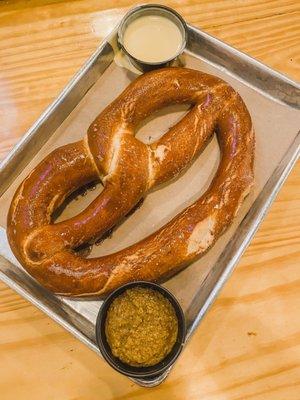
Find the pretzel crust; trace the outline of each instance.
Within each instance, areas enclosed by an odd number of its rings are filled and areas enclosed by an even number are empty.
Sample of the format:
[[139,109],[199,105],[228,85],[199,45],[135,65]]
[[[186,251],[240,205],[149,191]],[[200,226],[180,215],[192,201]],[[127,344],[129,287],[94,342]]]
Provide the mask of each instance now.
[[[251,189],[254,180],[253,169],[255,140],[250,115],[242,99],[232,87],[217,77],[185,68],[166,68],[144,74],[129,85],[93,122],[83,140],[57,148],[36,166],[16,191],[9,210],[7,229],[9,242],[14,253],[26,270],[45,287],[58,294],[70,296],[89,296],[105,294],[127,282],[135,280],[148,280],[155,281],[172,275],[205,253],[230,225],[244,199]],[[85,243],[95,240],[120,221],[141,199],[152,188],[175,177],[196,158],[214,132],[217,133],[221,154],[221,160],[216,174],[208,189],[199,199],[176,216],[162,228],[134,245],[112,254],[97,258],[84,258],[74,253],[73,249]],[[143,119],[160,108],[176,103],[188,103],[192,106],[189,112],[154,144],[146,145],[134,137],[135,129]],[[51,215],[70,193],[82,186],[99,179],[105,187],[98,197],[83,211],[68,220],[55,224],[51,223]]]

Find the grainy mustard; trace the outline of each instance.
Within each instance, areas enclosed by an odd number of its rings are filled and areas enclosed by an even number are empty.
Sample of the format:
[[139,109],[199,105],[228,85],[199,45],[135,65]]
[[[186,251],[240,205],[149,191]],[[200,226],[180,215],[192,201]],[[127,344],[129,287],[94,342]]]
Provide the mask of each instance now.
[[178,332],[178,320],[174,309],[169,300],[156,290],[140,286],[128,289],[113,301],[108,310],[105,325],[105,332],[108,343],[114,356],[129,365],[143,367],[155,365],[166,357],[172,349],[176,341]]

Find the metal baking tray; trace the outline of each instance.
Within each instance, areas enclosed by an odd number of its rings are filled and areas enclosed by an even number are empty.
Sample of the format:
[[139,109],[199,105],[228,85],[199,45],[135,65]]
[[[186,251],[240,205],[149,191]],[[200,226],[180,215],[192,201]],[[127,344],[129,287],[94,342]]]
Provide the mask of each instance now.
[[[165,283],[183,305],[187,324],[187,341],[192,335],[225,282],[229,277],[296,161],[299,155],[300,137],[299,133],[300,119],[300,85],[255,60],[196,28],[188,26],[189,37],[186,54],[191,64],[196,64],[198,68],[217,74],[238,89],[250,109],[255,126],[260,138],[257,144],[258,152],[262,153],[268,148],[269,154],[258,154],[262,161],[260,170],[268,170],[264,178],[263,185],[249,202],[242,217],[218,245],[218,256],[198,279],[192,289],[183,290],[189,283],[191,274],[197,272],[197,268],[193,265]],[[0,209],[6,209],[10,199],[6,195],[24,169],[51,139],[54,133],[63,123],[99,80],[103,79],[114,63],[114,54],[110,42],[116,37],[117,27],[108,38],[104,40],[96,51],[55,100],[28,131],[0,165]],[[11,252],[6,238],[5,223],[0,221],[0,276],[1,280],[60,324],[94,351],[100,355],[95,338],[95,319],[102,301],[78,301],[55,296],[44,289],[23,270]],[[163,381],[170,371],[149,380],[134,380],[137,384],[148,387],[157,385]],[[284,144],[278,146],[279,141]]]

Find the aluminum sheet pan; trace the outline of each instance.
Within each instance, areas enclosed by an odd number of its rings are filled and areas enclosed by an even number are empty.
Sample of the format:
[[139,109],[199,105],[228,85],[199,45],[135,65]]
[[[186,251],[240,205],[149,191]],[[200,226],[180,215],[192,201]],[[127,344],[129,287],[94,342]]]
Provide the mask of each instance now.
[[[231,84],[243,97],[251,113],[256,133],[256,181],[254,193],[248,198],[232,227],[203,258],[165,283],[166,287],[173,292],[183,307],[187,323],[187,341],[197,327],[224,283],[228,278],[251,239],[299,155],[300,139],[299,131],[300,121],[300,88],[298,84],[246,55],[193,27],[188,26],[189,40],[185,56],[187,66],[217,75]],[[95,322],[101,301],[72,300],[53,295],[39,285],[22,269],[9,248],[5,232],[7,208],[17,184],[39,159],[66,140],[74,127],[83,126],[71,139],[76,140],[84,135],[85,124],[93,119],[135,76],[114,64],[114,55],[111,43],[116,34],[116,29],[102,44],[57,98],[36,122],[0,165],[0,246],[0,277],[5,283],[45,312],[93,350],[99,354],[95,338]],[[119,227],[111,239],[107,240],[97,249],[93,250],[92,255],[105,254],[126,246],[159,227],[202,192],[207,185],[217,166],[218,160],[218,150],[216,140],[212,140],[201,156],[182,177],[169,185],[148,195],[143,206]],[[161,115],[149,123],[137,134],[145,141],[153,131],[160,130],[165,116]],[[168,372],[162,375],[148,380],[133,380],[138,384],[149,387],[162,383]],[[185,110],[180,109],[170,110],[166,122],[171,123],[180,117]],[[83,200],[83,205],[91,200],[90,194]],[[152,213],[162,203],[165,208]],[[203,186],[202,191],[195,190],[199,185]],[[95,97],[98,102],[95,109]],[[67,211],[72,213],[72,207]],[[139,230],[134,229],[139,224]]]

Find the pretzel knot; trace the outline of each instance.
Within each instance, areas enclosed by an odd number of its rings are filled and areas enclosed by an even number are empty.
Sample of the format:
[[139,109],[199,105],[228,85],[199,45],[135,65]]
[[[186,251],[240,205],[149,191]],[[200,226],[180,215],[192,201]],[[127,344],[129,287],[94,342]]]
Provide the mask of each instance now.
[[[216,77],[196,71],[182,68],[167,68],[144,74],[128,86],[121,95],[100,114],[89,128],[86,137],[81,141],[63,146],[50,153],[27,177],[19,187],[12,201],[8,217],[8,236],[13,252],[28,272],[47,288],[59,294],[77,296],[88,296],[106,293],[126,282],[134,280],[156,280],[173,274],[207,251],[230,224],[253,183],[254,137],[250,116],[241,98],[228,84]],[[216,174],[208,190],[193,204],[188,207],[155,233],[135,244],[119,252],[98,258],[84,258],[75,253],[74,249],[101,236],[124,217],[150,189],[178,175],[201,151],[213,132],[217,133],[221,154],[221,160]],[[141,121],[150,114],[163,107],[177,103],[191,103],[191,109],[185,116],[156,142],[148,145],[134,137],[135,130]],[[74,217],[59,223],[51,223],[51,215],[70,193],[82,186],[96,180],[101,180],[104,187],[99,196],[84,210]]]

